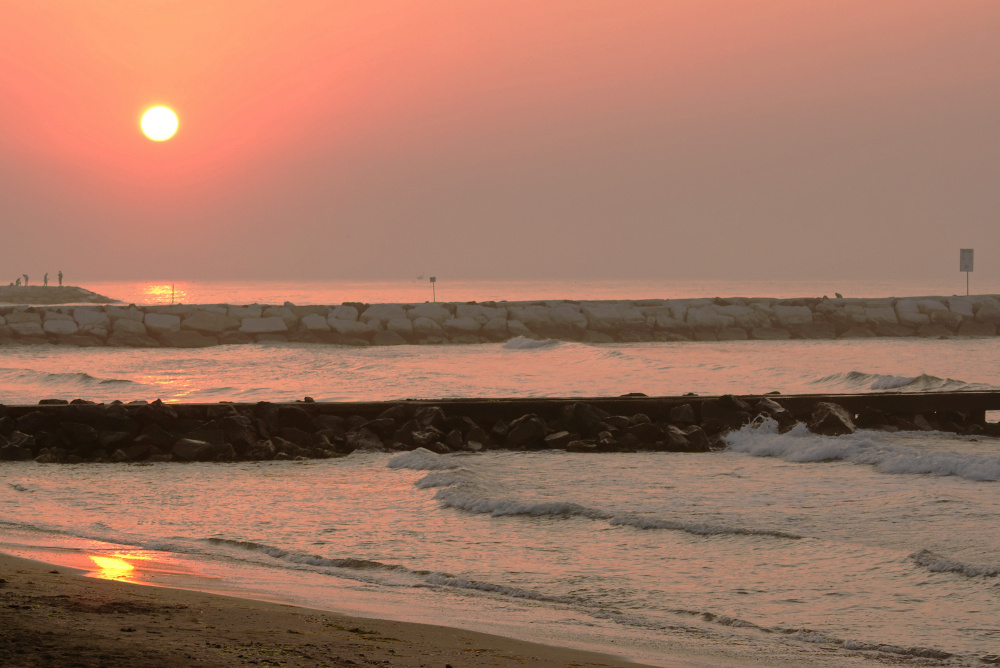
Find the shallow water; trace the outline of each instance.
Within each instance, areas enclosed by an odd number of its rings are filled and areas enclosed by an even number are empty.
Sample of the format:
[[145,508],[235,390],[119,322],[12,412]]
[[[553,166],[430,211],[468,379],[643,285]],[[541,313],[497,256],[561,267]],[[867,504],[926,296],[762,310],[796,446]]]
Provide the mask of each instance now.
[[615,396],[635,391],[653,395],[736,393],[825,393],[883,391],[937,391],[984,390],[1000,387],[1000,367],[991,362],[1000,356],[1000,338],[935,340],[910,338],[819,341],[754,341],[614,344],[592,345],[568,342],[516,339],[503,344],[372,347],[360,348],[310,344],[278,343],[196,349],[126,349],[49,346],[5,347],[0,354],[0,403],[33,403],[46,398],[110,400],[219,401],[288,401],[310,396],[319,401],[374,400],[459,397]]
[[1000,451],[995,440],[980,441],[940,434],[860,434],[838,438],[818,437],[799,430],[781,436],[767,426],[732,434],[726,453],[587,455],[553,452],[438,456],[425,451],[399,454],[356,453],[345,459],[295,463],[157,465],[153,466],[9,464],[0,469],[1,546],[51,544],[90,554],[101,541],[123,558],[156,552],[189,563],[195,571],[261,596],[279,596],[316,607],[381,614],[567,642],[615,651],[622,637],[634,639],[633,655],[650,661],[676,641],[709,653],[722,644],[739,643],[763,657],[791,643],[844,658],[861,653],[891,657],[956,654],[949,665],[962,665],[995,650],[1000,642],[1000,539],[994,524],[1000,509]]

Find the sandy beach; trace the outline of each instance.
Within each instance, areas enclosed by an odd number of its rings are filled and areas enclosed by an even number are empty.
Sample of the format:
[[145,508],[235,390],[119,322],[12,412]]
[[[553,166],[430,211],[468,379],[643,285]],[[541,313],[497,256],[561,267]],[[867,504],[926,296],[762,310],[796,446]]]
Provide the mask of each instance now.
[[603,655],[443,627],[355,617],[286,605],[163,587],[153,587],[84,576],[82,571],[0,554],[0,665],[11,667],[60,666],[132,667],[137,666],[437,666],[636,666],[640,665]]

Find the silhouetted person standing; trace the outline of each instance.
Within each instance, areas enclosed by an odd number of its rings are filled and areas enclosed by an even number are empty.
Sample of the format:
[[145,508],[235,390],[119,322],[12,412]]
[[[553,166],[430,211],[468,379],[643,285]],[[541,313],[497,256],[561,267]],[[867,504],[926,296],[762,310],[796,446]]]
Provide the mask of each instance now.
[[63,281],[63,272],[60,270],[58,273],[58,279],[59,287],[62,287]]
[[43,277],[43,287],[47,287],[48,285],[48,276],[47,272],[46,272]]
[[25,274],[23,275],[24,281],[24,286],[27,287],[28,285],[29,278],[27,274]]

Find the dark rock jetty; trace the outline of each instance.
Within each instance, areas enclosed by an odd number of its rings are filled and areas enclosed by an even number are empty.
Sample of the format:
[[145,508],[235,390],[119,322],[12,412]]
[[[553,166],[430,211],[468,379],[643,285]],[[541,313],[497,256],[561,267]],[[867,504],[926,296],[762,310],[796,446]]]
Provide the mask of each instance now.
[[643,395],[588,399],[463,399],[432,401],[317,403],[309,399],[296,403],[218,404],[165,404],[160,401],[98,404],[82,400],[45,400],[34,406],[0,406],[0,461],[34,460],[39,463],[300,460],[343,456],[355,451],[398,451],[424,448],[440,454],[459,451],[559,449],[574,452],[704,452],[724,448],[723,435],[755,421],[773,419],[783,432],[804,421],[812,432],[834,436],[853,433],[857,427],[890,430],[942,430],[965,434],[1000,435],[997,424],[986,423],[984,410],[1000,407],[1000,393],[957,393],[949,395],[717,396],[647,397]]

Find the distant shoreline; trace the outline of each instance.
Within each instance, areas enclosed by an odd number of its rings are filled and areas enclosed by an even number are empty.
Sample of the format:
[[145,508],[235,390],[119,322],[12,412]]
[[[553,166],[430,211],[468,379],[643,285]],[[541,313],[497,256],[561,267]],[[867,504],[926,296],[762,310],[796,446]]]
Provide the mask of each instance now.
[[106,304],[119,303],[119,301],[93,292],[84,288],[76,286],[0,286],[0,304],[31,305],[88,304]]

